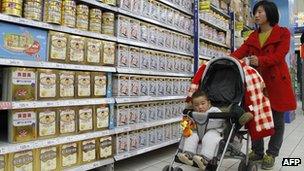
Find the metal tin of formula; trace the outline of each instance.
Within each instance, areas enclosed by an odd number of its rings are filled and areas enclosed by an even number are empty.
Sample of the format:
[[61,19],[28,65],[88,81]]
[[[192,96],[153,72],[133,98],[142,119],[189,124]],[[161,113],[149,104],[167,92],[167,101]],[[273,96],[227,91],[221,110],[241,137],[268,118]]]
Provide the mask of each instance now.
[[85,5],[79,4],[81,5],[77,5],[76,11],[77,17],[76,24],[76,28],[83,30],[88,30],[89,20],[89,7],[86,5]]
[[90,17],[89,30],[93,32],[99,33],[101,32],[102,18],[102,11],[99,9],[90,9]]
[[116,6],[116,0],[102,0],[102,2],[109,5]]
[[41,21],[42,5],[41,3],[37,2],[30,2],[26,1],[24,7],[24,16],[25,18],[34,20]]
[[114,20],[115,18],[114,13],[110,12],[104,12],[102,16],[102,34],[113,35],[114,35]]
[[21,17],[22,13],[22,0],[21,1],[19,0],[10,0],[6,1],[4,0],[2,3],[2,13],[9,15]]
[[45,14],[44,18],[45,17],[44,21],[50,23],[56,24],[60,24],[61,22],[61,14],[62,16],[61,12],[62,0],[50,0],[45,3]]
[[75,1],[71,0],[65,0],[63,1],[62,12],[62,19],[61,21],[62,25],[74,28],[76,25],[76,5]]

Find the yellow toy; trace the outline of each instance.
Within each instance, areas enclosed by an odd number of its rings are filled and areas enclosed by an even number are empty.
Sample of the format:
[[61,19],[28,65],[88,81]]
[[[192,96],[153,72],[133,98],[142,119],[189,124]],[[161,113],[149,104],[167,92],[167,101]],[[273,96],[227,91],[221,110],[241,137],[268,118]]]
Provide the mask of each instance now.
[[195,128],[195,125],[191,119],[187,116],[183,116],[183,118],[180,124],[182,128],[183,132],[183,136],[186,137],[187,137],[191,136],[193,131],[191,130]]

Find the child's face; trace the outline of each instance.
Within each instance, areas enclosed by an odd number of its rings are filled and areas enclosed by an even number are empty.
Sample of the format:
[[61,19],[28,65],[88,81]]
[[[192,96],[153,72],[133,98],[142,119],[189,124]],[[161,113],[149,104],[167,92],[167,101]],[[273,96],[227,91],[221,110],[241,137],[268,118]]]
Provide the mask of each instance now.
[[197,97],[193,99],[192,100],[193,106],[195,111],[198,112],[206,112],[209,108],[210,110],[211,105],[209,100],[204,96],[199,96],[201,97]]

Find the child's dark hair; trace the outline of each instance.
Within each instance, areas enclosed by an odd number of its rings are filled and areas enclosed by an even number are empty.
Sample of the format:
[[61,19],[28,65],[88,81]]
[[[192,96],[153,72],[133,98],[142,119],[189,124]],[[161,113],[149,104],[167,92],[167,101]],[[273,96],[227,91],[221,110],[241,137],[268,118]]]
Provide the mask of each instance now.
[[253,14],[255,15],[257,11],[258,7],[262,6],[264,8],[266,15],[267,19],[269,22],[271,26],[272,26],[276,25],[279,21],[279,14],[278,9],[275,3],[273,2],[268,1],[266,0],[262,0],[255,4],[254,8],[253,9]]
[[203,97],[207,97],[205,98],[209,99],[207,93],[206,93],[203,91],[199,91],[201,90],[194,92],[192,96],[192,99],[203,96]]

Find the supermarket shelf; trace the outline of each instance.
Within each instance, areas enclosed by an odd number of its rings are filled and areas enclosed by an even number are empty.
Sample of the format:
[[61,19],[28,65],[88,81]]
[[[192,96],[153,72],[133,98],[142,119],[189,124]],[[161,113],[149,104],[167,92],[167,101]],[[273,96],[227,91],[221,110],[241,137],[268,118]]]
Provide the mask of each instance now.
[[212,58],[213,57],[209,57],[200,55],[199,57],[200,59],[211,60]]
[[97,7],[101,7],[100,8],[115,12],[117,12],[117,7],[109,5],[99,2],[95,0],[80,0],[78,1],[86,3],[92,5],[93,5]]
[[173,123],[181,121],[182,117],[178,117],[176,118],[167,119],[163,120],[160,120],[152,122],[144,123],[140,123],[132,125],[124,126],[115,128],[115,134],[123,133],[124,132],[128,132],[132,131],[137,130],[148,128],[162,125]]
[[163,71],[165,72],[158,71],[154,71],[146,70],[131,68],[117,68],[117,72],[120,73],[132,74],[149,75],[165,76],[180,77],[192,77],[193,75],[193,73],[177,73],[169,72]]
[[230,19],[230,17],[227,13],[223,12],[224,11],[220,9],[211,4],[211,9],[214,11],[227,18]]
[[130,45],[141,47],[145,48],[150,49],[166,52],[182,55],[189,56],[193,56],[193,54],[188,53],[179,51],[177,50],[172,49],[168,49],[160,47],[146,43],[132,40],[128,39],[121,38],[117,38],[117,42],[120,43]]
[[231,48],[229,46],[222,43],[217,42],[213,40],[206,38],[200,37],[200,39],[206,41],[215,45],[216,45],[226,48]]
[[173,3],[168,1],[169,0],[158,0],[158,1],[163,3],[171,7],[176,9],[177,10],[185,13],[189,15],[193,16],[193,13],[188,11],[185,9],[183,9],[179,6]]
[[200,17],[200,21],[204,22],[204,23],[209,25],[210,26],[211,26],[219,30],[223,31],[228,32],[228,30],[219,26],[217,26],[217,25],[210,22]]
[[29,61],[13,59],[10,59],[0,58],[0,65],[15,66],[25,67],[44,68],[64,69],[73,70],[79,70],[92,71],[111,72],[116,72],[116,68],[115,67],[101,66],[80,65],[68,64],[61,63],[47,62]]
[[10,16],[4,14],[0,14],[0,21],[4,21],[12,23],[35,27],[45,29],[51,30],[68,33],[77,35],[95,38],[112,41],[116,41],[116,37],[103,34],[100,34],[92,32],[79,30],[80,29],[71,28],[63,26],[50,24],[42,22],[35,21],[23,18],[16,17]]
[[171,100],[175,100],[184,99],[187,97],[185,96],[165,96],[161,97],[145,96],[140,96],[138,97],[116,97],[115,99],[116,103],[120,104],[123,103],[134,103],[139,102],[156,101]]
[[191,36],[192,36],[194,35],[190,33],[185,31],[185,30],[180,29],[173,26],[167,25],[169,24],[162,23],[156,20],[144,17],[137,14],[134,14],[130,12],[123,9],[118,9],[118,12],[121,14],[129,16],[143,21],[151,23],[164,28],[168,29],[184,34]]
[[51,107],[68,106],[74,106],[89,105],[108,104],[115,103],[114,98],[88,98],[84,99],[77,99],[65,100],[45,101],[41,101],[17,102],[0,102],[0,110],[13,109],[18,109],[37,108]]
[[141,154],[151,151],[167,146],[174,144],[180,141],[178,140],[180,139],[175,139],[177,140],[173,140],[166,142],[150,147],[134,151],[129,152],[122,154],[121,154],[114,156],[115,161],[123,160],[124,159],[135,156]]
[[109,159],[105,159],[101,160],[86,164],[79,166],[74,167],[67,169],[63,170],[66,171],[84,171],[89,170],[103,166],[111,164],[115,163],[114,162],[114,158],[107,158]]
[[107,130],[92,132],[81,134],[53,138],[51,139],[39,140],[21,143],[16,144],[6,143],[0,143],[0,155],[3,154],[10,153],[27,150],[46,147],[49,146],[53,146],[67,143],[80,141],[100,137],[112,135],[124,132],[129,131],[147,128],[166,124],[177,122],[181,120],[181,117],[177,117],[179,118],[174,118],[166,120],[161,121],[157,121],[149,123],[145,123],[120,127],[111,130]]

